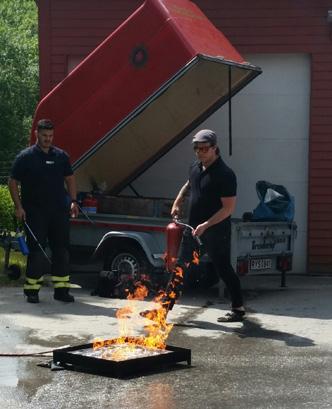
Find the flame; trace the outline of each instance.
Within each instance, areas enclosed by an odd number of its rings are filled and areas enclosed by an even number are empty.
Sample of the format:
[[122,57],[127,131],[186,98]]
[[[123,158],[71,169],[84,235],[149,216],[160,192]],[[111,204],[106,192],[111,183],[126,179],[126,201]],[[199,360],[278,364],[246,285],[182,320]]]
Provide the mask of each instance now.
[[[154,302],[160,304],[160,308],[148,311],[145,317],[153,322],[145,326],[144,329],[146,336],[131,336],[131,332],[130,324],[134,322],[131,315],[136,312],[134,301],[139,300],[144,300],[148,293],[147,287],[141,283],[137,283],[134,292],[128,294],[127,299],[132,303],[117,310],[116,315],[119,321],[119,329],[120,335],[117,339],[103,340],[97,337],[93,343],[93,350],[117,345],[126,344],[124,348],[118,349],[114,351],[107,350],[102,353],[102,358],[111,359],[117,361],[125,359],[125,355],[130,353],[134,348],[141,347],[152,349],[166,349],[166,340],[174,324],[167,324],[166,319],[168,310],[167,306],[170,302],[161,302],[168,295],[164,292],[160,292],[154,299]],[[175,277],[183,278],[183,269],[177,268],[175,272]],[[172,291],[168,294],[170,298],[176,298],[176,293]]]
[[126,306],[122,308],[117,310],[116,313],[116,317],[119,319],[123,319],[130,318],[130,316],[133,312],[133,308],[130,306]]
[[199,252],[193,251],[193,258],[192,263],[198,265],[200,261],[199,258],[199,254],[197,253]]
[[176,276],[179,277],[183,278],[184,274],[183,270],[182,268],[178,266],[177,268],[176,266],[175,272],[174,270]]
[[129,293],[127,297],[128,300],[144,300],[148,294],[148,290],[146,286],[140,283],[137,283],[133,294],[131,294]]

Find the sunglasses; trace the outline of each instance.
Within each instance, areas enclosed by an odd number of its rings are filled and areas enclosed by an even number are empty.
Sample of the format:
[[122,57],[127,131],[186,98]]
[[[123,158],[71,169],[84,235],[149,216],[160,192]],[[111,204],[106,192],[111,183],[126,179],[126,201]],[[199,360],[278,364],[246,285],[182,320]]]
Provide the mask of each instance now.
[[201,146],[203,147],[195,146],[193,147],[194,151],[194,152],[199,153],[197,152],[207,153],[212,146],[211,145],[209,146]]

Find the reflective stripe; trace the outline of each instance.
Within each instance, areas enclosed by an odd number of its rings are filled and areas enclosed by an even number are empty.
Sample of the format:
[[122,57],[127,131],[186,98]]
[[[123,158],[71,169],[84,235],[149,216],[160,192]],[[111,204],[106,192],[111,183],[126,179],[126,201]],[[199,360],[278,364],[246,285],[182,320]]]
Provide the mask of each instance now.
[[26,280],[24,286],[23,285],[24,290],[39,290],[43,281],[43,276],[38,279],[30,278],[31,277],[26,277]]
[[69,282],[55,282],[54,284],[54,288],[71,288],[71,286]]
[[29,284],[33,285],[38,283],[38,279],[34,279],[32,278],[26,277],[26,283]]
[[26,277],[26,283],[30,284],[34,285],[32,284],[42,283],[43,281],[43,276],[37,279],[28,277]]
[[69,274],[68,276],[58,277],[60,276],[51,276],[52,281],[55,282],[69,282],[70,276],[69,278]]
[[40,284],[29,284],[25,283],[23,287],[24,290],[40,290],[41,286]]

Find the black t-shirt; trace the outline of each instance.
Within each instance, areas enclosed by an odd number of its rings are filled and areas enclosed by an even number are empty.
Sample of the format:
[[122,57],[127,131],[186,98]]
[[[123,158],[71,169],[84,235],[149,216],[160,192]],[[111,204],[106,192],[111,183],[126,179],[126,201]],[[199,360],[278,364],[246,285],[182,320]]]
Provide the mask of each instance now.
[[66,198],[66,191],[64,185],[64,177],[74,174],[70,163],[68,154],[62,150],[56,147],[51,147],[48,153],[43,152],[37,144],[21,151],[17,156],[12,166],[11,175],[12,178],[19,181],[21,185],[21,194],[22,204],[25,209],[37,207],[43,209],[64,209],[67,207]]
[[[234,173],[223,161],[219,156],[213,163],[204,170],[202,168],[202,164],[199,162],[195,162],[190,169],[189,181],[191,189],[189,211],[189,224],[194,227],[210,218],[215,213],[222,208],[221,197],[231,197],[236,196],[237,181]],[[222,228],[230,227],[230,217],[229,217],[216,225]]]

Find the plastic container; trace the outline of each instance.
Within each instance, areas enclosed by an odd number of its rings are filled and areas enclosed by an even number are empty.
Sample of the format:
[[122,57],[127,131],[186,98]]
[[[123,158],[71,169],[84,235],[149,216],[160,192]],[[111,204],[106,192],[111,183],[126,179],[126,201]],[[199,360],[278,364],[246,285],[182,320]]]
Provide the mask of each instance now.
[[20,250],[24,256],[29,254],[29,249],[25,240],[25,238],[23,232],[19,231],[18,231],[16,236],[19,246]]

